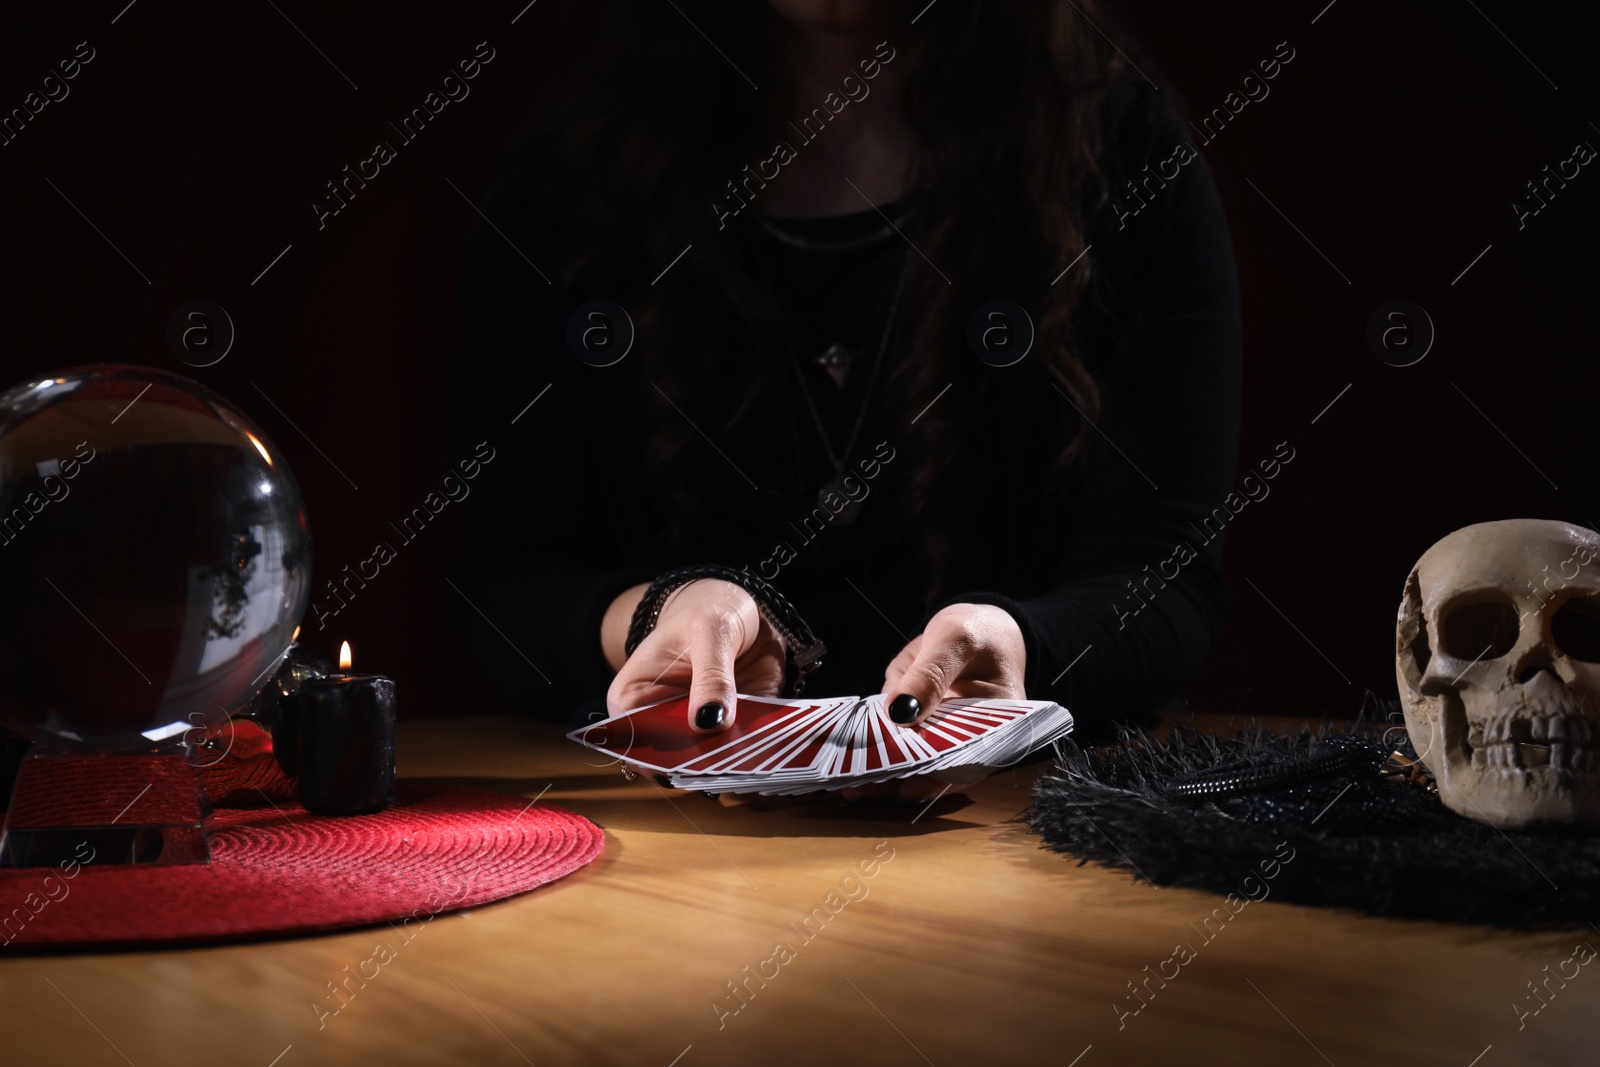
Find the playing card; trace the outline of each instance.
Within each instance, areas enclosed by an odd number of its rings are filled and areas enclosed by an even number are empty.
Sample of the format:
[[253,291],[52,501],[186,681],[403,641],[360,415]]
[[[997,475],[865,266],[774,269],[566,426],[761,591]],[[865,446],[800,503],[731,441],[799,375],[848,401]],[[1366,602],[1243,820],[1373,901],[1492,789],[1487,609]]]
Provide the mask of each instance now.
[[708,734],[693,731],[688,722],[688,700],[687,696],[644,707],[575,731],[568,736],[587,746],[635,765],[665,772],[671,772],[699,758],[737,746],[745,739],[784,718],[786,714],[805,711],[809,705],[789,703],[761,697],[740,697],[734,723],[726,731]]
[[734,724],[720,733],[704,734],[689,728],[687,697],[661,702],[573,732],[572,740],[640,767],[664,773],[675,786],[712,792],[749,792],[788,795],[880,782],[919,774],[948,773],[952,780],[973,780],[994,767],[1008,765],[1071,731],[1072,714],[1051,701],[961,698],[945,701],[915,727],[896,724],[887,715],[885,694],[812,700],[739,696]]
[[762,774],[809,774],[823,756],[827,741],[839,724],[849,714],[850,700],[846,698],[837,698],[823,702],[805,718],[797,721],[784,746],[756,769]]
[[[826,702],[777,701],[772,698],[737,697],[735,723],[728,733],[738,732],[740,736],[730,739],[727,744],[680,768],[685,773],[720,773],[733,766],[745,774],[761,769],[775,754],[783,751],[817,714],[824,713],[838,701]],[[765,704],[780,704],[783,710],[778,714],[764,717],[758,726],[739,731],[745,708],[750,705]]]

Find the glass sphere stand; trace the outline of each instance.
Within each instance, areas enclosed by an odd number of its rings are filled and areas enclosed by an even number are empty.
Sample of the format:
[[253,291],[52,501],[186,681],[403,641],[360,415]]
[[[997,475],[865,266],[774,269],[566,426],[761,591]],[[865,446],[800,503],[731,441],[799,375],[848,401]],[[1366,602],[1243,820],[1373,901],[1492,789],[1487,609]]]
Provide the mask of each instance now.
[[150,752],[95,752],[38,740],[22,757],[0,840],[0,867],[61,867],[72,864],[186,864],[207,862],[210,857],[205,822],[211,806],[188,744],[152,745]]

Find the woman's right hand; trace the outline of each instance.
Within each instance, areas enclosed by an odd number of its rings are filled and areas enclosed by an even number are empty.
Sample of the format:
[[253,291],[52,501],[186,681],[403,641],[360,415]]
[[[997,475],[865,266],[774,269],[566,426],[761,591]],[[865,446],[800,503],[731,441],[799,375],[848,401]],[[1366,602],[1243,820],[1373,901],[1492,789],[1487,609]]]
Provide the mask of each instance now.
[[732,582],[700,578],[673,591],[661,609],[657,624],[620,668],[607,692],[607,712],[612,716],[689,692],[688,717],[690,727],[700,732],[719,732],[731,726],[737,713],[736,694],[777,695],[782,689],[786,660],[784,643],[747,591]]

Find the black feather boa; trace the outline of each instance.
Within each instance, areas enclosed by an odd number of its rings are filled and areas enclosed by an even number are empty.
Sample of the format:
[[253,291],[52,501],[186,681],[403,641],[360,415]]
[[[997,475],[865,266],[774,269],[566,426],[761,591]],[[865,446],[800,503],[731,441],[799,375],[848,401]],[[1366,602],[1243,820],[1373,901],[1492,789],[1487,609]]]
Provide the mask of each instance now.
[[[1346,723],[1280,735],[1259,727],[1226,737],[1207,735],[1179,723],[1163,741],[1142,729],[1123,729],[1116,743],[1091,748],[1067,742],[1055,767],[1038,782],[1027,822],[1051,850],[1126,871],[1149,883],[1310,905],[1347,908],[1375,915],[1521,928],[1582,926],[1600,924],[1600,835],[1500,830],[1454,814],[1431,793],[1376,771],[1392,749],[1415,757],[1396,712]],[[1298,764],[1340,748],[1355,753],[1346,770],[1321,780],[1224,798],[1188,798],[1172,795],[1172,785],[1220,768],[1259,772]]]

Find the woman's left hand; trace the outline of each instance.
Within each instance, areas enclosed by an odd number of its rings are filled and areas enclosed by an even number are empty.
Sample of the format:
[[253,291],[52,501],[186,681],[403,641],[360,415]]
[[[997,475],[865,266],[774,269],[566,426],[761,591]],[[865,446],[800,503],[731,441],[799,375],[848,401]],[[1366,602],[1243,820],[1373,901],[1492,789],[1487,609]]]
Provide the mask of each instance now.
[[1025,699],[1024,680],[1026,649],[1022,631],[1014,618],[1002,608],[991,605],[957,603],[944,608],[930,619],[924,631],[912,639],[887,667],[884,686],[890,717],[906,726],[922,721],[943,701],[953,697]]

